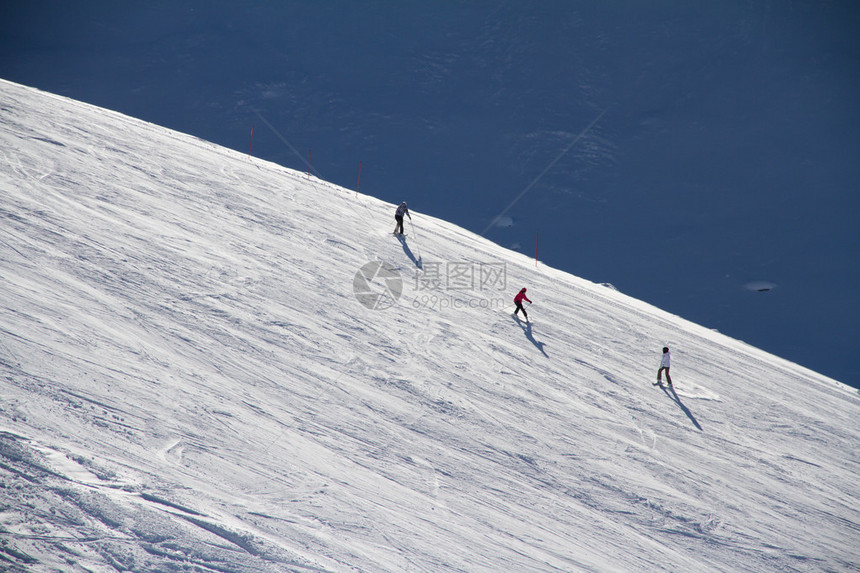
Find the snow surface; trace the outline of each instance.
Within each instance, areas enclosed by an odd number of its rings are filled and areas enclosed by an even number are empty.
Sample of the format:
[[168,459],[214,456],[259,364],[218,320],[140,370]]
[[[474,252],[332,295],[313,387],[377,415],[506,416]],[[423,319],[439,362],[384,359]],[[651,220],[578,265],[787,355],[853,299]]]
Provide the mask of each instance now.
[[[392,236],[394,206],[292,170],[102,109],[0,80],[0,217],[0,567],[20,571],[856,571],[860,562],[859,395],[850,387],[600,285],[560,272],[441,220],[414,212],[405,242]],[[674,389],[652,386],[664,344],[672,347]],[[510,300],[519,287],[528,286],[530,324],[512,318]],[[363,304],[373,292],[387,306],[385,285],[402,291],[395,305],[372,310]],[[358,273],[373,261],[386,264],[402,281]]]
[[[407,199],[418,210],[480,233],[501,245],[531,255],[540,232],[540,258],[549,265],[599,283],[610,282],[625,293],[860,389],[860,235],[858,182],[860,178],[860,4],[855,0],[672,2],[615,1],[365,2],[146,0],[59,2],[51,0],[6,0],[0,21],[0,77],[107,108],[241,151],[305,172],[312,151],[312,173],[332,183],[363,191],[388,203]],[[774,285],[765,292],[745,286],[759,281]],[[490,227],[508,205],[507,218]]]

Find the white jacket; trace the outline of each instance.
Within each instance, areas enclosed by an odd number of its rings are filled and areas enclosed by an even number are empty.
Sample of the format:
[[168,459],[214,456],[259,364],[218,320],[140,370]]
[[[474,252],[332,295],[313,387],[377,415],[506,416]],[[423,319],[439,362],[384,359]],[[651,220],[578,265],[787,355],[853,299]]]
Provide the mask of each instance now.
[[670,354],[671,353],[667,352],[662,355],[661,364],[661,368],[664,367],[669,368],[670,366]]

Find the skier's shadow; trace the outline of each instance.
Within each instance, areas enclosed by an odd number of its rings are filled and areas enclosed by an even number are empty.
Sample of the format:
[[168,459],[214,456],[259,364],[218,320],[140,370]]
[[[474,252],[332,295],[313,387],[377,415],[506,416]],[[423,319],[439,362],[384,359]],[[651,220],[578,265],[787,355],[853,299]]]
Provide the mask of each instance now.
[[661,385],[661,387],[666,394],[676,403],[692,422],[699,431],[703,431],[703,429],[695,417],[687,407],[682,403],[673,386],[668,386],[668,387]]
[[530,322],[523,322],[514,314],[513,319],[522,329],[527,339],[541,351],[544,356],[548,358],[548,356],[544,349],[545,343],[536,341],[533,335],[532,330],[532,326]]
[[400,242],[405,253],[415,265],[418,269],[422,269],[422,265],[421,258],[416,258],[409,247],[404,236],[398,234],[397,237]]

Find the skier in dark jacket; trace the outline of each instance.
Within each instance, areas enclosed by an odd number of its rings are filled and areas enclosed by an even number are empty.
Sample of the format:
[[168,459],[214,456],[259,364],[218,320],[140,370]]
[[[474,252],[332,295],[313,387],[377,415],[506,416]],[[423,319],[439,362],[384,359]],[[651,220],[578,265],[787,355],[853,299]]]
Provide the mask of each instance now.
[[527,290],[524,286],[515,297],[514,300],[516,307],[514,314],[516,317],[521,310],[527,322],[528,320],[528,316],[521,302],[524,300],[531,304],[531,302],[525,294]]
[[395,227],[394,234],[404,235],[403,224],[403,219],[404,215],[409,217],[411,221],[411,216],[407,207],[407,203],[404,201],[397,209],[395,213],[396,226]]

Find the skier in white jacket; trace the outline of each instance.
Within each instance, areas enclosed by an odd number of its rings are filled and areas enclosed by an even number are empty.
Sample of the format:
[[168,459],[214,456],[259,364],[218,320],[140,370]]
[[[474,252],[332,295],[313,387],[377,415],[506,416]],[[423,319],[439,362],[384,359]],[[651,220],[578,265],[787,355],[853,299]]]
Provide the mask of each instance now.
[[663,354],[660,367],[658,370],[658,384],[662,383],[662,374],[665,369],[666,379],[669,386],[673,386],[669,372],[670,368],[670,352],[668,347],[663,347]]

